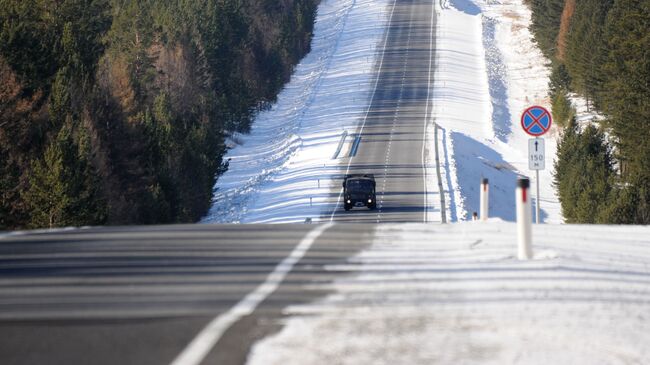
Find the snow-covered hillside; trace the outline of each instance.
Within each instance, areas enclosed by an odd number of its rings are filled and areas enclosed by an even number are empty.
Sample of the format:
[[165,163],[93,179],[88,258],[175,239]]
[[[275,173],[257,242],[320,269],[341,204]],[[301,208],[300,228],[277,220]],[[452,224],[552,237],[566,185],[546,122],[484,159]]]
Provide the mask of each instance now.
[[[373,68],[380,55],[378,51],[386,31],[391,0],[323,0],[319,8],[311,52],[297,67],[295,73],[270,110],[262,112],[256,118],[250,135],[235,136],[231,141],[232,148],[228,153],[229,169],[215,185],[215,203],[203,222],[222,223],[301,222],[308,218],[318,221],[321,212],[332,210],[337,202],[331,188],[341,183],[334,176],[340,172],[335,156],[341,140],[345,140],[345,133],[354,131],[368,105],[374,81]],[[444,132],[440,135],[443,184],[451,222],[466,220],[472,212],[478,210],[478,188],[481,177],[489,177],[492,188],[490,215],[508,221],[514,220],[514,186],[518,175],[532,175],[527,166],[527,137],[519,126],[520,113],[530,104],[548,105],[547,94],[548,71],[542,54],[534,45],[529,30],[530,12],[521,0],[437,0],[436,61],[433,88],[434,115],[430,125],[427,150],[433,154],[433,122],[439,123]],[[551,172],[555,150],[556,130],[547,136],[547,169],[540,175],[542,222],[559,224],[562,220],[559,203],[552,186]],[[437,181],[431,180],[432,191],[437,190]],[[427,162],[435,161],[431,154]]]

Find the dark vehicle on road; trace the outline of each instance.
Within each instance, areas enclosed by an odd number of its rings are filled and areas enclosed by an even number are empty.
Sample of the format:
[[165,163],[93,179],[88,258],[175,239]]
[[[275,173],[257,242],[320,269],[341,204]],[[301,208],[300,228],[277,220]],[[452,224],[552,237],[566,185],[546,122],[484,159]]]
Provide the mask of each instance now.
[[346,176],[343,182],[344,194],[344,208],[347,212],[352,208],[358,206],[365,206],[372,210],[376,209],[376,196],[375,191],[376,183],[373,174],[365,174],[363,175],[346,175]]

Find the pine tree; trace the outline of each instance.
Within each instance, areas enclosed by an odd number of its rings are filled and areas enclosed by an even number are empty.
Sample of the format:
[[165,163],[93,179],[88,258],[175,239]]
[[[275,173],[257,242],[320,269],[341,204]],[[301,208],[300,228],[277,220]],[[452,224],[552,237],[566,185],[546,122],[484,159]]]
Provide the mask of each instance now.
[[553,95],[552,93],[552,109],[553,121],[561,127],[566,127],[568,123],[575,115],[575,111],[564,89],[560,89]]
[[608,145],[602,132],[592,125],[587,126],[582,132],[573,119],[565,130],[558,148],[558,152],[555,167],[554,183],[558,191],[564,217],[567,223],[595,223],[600,221],[602,209],[607,206],[612,192],[612,188],[615,177],[611,149]]
[[58,37],[55,30],[43,18],[43,10],[39,1],[35,0],[0,0],[0,52],[20,78],[26,85],[26,93],[34,92],[47,86],[52,76],[56,73],[57,65],[52,46]]
[[604,90],[603,84],[605,78],[603,74],[603,65],[606,61],[608,51],[603,28],[608,13],[613,4],[613,0],[583,0],[577,2],[575,14],[572,19],[567,41],[566,57],[565,64],[571,76],[573,89],[586,97],[588,103],[593,101],[596,106],[600,105],[602,91]]
[[531,29],[540,48],[545,55],[552,60],[555,57],[557,41],[561,19],[561,15],[564,8],[564,0],[531,0],[530,4],[533,11]]
[[626,164],[624,174],[650,176],[650,107],[650,31],[650,4],[643,2],[617,1],[608,18],[606,29],[606,35],[609,47],[611,51],[604,69],[607,75],[605,105],[605,112],[611,116],[611,125],[619,142],[619,151]]
[[578,126],[573,118],[563,132],[562,138],[557,148],[557,159],[554,165],[554,185],[558,193],[562,208],[563,215],[567,221],[576,216],[574,209],[577,198],[571,189],[570,180],[573,174],[573,166],[572,164],[575,159],[575,153],[578,143]]
[[565,93],[569,91],[571,83],[571,78],[566,67],[563,63],[559,62],[555,62],[553,65],[552,70],[550,77],[549,84],[549,91],[551,95],[553,95],[559,92],[563,92]]
[[57,142],[50,145],[46,150],[42,161],[38,160],[33,162],[30,178],[30,187],[23,197],[30,208],[31,214],[30,227],[53,227],[68,224],[66,211],[70,204],[71,197],[67,193],[67,184],[70,180],[69,164],[64,159],[71,153],[65,149],[70,148],[69,139],[69,132],[62,130],[57,138]]
[[124,59],[128,67],[130,81],[137,98],[141,101],[147,97],[147,90],[152,78],[152,59],[147,51],[153,41],[154,36],[150,1],[121,1],[119,6],[116,6],[112,26],[107,35],[107,40],[109,44],[112,57],[119,57]]
[[624,191],[616,202],[616,211],[612,217],[625,223],[650,224],[650,32],[650,4],[646,1],[632,1],[616,0],[608,16],[605,29],[605,36],[610,52],[603,68],[605,76],[604,111],[609,115],[609,125],[612,129],[617,143],[617,154],[621,164],[622,176],[624,183]]
[[84,146],[80,147],[74,140],[71,127],[67,125],[61,129],[56,138],[46,149],[42,160],[34,160],[29,178],[29,188],[23,195],[23,199],[30,208],[31,216],[29,226],[34,228],[79,225],[100,224],[105,221],[106,213],[106,208],[99,194],[98,179],[88,162],[80,154],[89,153]]

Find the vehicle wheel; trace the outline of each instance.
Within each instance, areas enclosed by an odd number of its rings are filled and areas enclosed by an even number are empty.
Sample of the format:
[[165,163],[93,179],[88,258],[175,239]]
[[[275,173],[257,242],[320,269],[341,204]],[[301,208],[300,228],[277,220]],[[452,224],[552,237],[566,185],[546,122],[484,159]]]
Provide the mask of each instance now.
[[375,210],[377,209],[376,204],[377,203],[373,203],[371,204],[367,207],[371,210]]
[[351,208],[351,206],[347,204],[345,204],[344,207],[345,211],[349,211]]

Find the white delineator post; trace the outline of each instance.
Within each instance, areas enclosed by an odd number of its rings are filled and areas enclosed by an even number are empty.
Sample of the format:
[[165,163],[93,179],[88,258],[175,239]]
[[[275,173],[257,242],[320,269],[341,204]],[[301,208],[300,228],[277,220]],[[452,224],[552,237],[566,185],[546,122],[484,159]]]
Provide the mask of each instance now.
[[517,180],[516,199],[517,236],[518,242],[518,258],[521,260],[527,260],[531,259],[533,255],[532,248],[532,212],[530,192],[530,181],[526,178],[521,178]]
[[483,221],[487,221],[489,213],[489,186],[487,178],[483,178],[481,183],[480,198],[480,219]]

